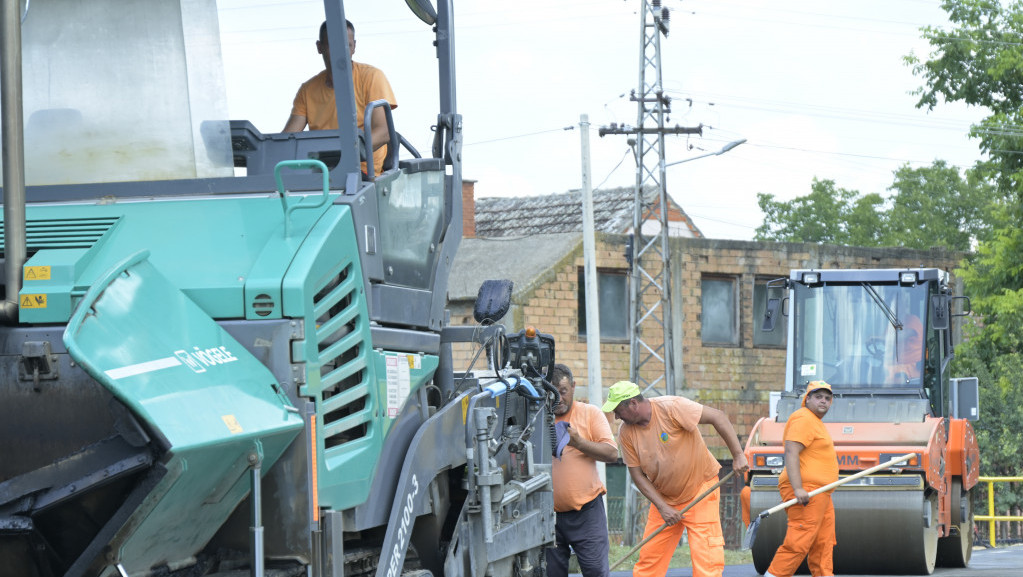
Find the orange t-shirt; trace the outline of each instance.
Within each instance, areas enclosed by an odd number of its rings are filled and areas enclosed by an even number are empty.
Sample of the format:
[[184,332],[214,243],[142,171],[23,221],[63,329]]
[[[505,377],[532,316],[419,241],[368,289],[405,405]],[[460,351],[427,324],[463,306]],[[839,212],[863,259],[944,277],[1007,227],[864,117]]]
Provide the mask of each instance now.
[[[561,459],[553,458],[552,470],[554,493],[554,511],[559,512],[575,511],[599,496],[605,494],[606,490],[599,477],[594,459],[587,456],[574,447],[566,446],[563,451]],[[584,440],[607,444],[617,449],[609,424],[602,411],[598,407],[580,402],[573,402],[567,413],[556,417],[556,422],[568,421]]]
[[[808,492],[838,480],[839,469],[833,441],[821,419],[804,406],[790,416],[784,428],[783,437],[784,441],[797,441],[805,447],[799,454],[799,469],[803,487]],[[780,474],[779,485],[790,485],[787,468]]]
[[[333,87],[326,85],[327,70],[324,70],[303,84],[296,95],[291,114],[306,117],[310,130],[338,129],[337,113]],[[352,66],[357,128],[362,129],[364,125],[364,115],[366,108],[371,102],[382,99],[388,101],[392,109],[397,108],[397,103],[389,82],[381,70],[369,65],[353,61]],[[375,149],[373,155],[376,176],[380,174],[387,152],[387,146]],[[363,162],[363,171],[367,170]]]
[[703,405],[682,397],[666,396],[649,399],[651,406],[651,419],[645,427],[626,424],[621,427],[620,436],[624,463],[630,467],[639,467],[668,504],[675,506],[688,502],[697,496],[700,488],[707,481],[716,477],[721,466],[708,449],[698,428]]

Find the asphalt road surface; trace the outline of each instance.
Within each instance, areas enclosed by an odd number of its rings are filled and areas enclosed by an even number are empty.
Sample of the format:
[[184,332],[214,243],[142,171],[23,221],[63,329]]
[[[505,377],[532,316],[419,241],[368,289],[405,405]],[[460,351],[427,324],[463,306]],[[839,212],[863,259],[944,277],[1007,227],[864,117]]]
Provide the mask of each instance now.
[[[969,568],[959,569],[938,568],[933,572],[933,577],[1023,577],[1023,544],[992,549],[974,548]],[[760,577],[753,565],[733,565],[725,567],[723,577]],[[666,577],[693,577],[691,568],[668,569]],[[631,571],[611,573],[612,577],[631,577]],[[841,577],[861,577],[846,574]],[[875,577],[896,577],[886,575],[874,576]]]

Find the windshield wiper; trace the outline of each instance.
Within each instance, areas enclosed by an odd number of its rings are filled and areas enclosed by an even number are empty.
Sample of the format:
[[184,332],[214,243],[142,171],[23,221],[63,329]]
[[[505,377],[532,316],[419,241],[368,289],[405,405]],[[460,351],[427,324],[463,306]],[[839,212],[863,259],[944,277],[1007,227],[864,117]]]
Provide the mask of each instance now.
[[891,309],[884,301],[876,291],[873,286],[868,284],[865,282],[860,282],[861,286],[868,292],[872,299],[885,314],[885,315],[891,324],[896,330],[902,330],[903,325],[898,319],[895,314]]

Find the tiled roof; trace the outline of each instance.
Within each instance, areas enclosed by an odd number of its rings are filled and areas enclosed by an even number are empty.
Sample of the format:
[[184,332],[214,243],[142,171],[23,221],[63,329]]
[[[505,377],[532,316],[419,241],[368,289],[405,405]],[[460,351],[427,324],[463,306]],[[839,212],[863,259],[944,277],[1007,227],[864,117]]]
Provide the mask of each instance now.
[[[483,238],[517,237],[551,233],[582,232],[581,190],[573,190],[566,193],[525,197],[479,198],[475,199],[475,216],[476,236]],[[598,189],[593,195],[595,230],[599,232],[618,234],[624,233],[631,229],[634,217],[634,188],[623,188]],[[689,217],[676,205],[685,220],[685,224],[695,237],[702,236]]]

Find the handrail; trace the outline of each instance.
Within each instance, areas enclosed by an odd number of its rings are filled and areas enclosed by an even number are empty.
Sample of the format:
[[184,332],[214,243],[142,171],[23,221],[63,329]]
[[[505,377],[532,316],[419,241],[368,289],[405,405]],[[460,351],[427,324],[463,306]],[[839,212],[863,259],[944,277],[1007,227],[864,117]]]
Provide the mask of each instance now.
[[1023,516],[1003,516],[995,515],[994,496],[994,482],[1023,482],[1023,476],[1007,477],[980,476],[977,481],[987,483],[988,487],[988,515],[974,515],[975,521],[989,521],[989,540],[991,547],[996,547],[995,530],[995,521],[1023,521]]
[[[290,216],[293,211],[299,209],[314,209],[322,207],[329,200],[329,172],[326,166],[322,161],[314,159],[302,159],[298,160],[287,160],[277,163],[274,169],[274,176],[284,212],[285,230],[284,236],[288,237],[290,226]],[[317,204],[302,204],[302,200],[289,205],[287,189],[285,189],[281,173],[281,168],[291,168],[295,169],[306,168],[314,168],[319,170],[322,175],[323,192]]]

